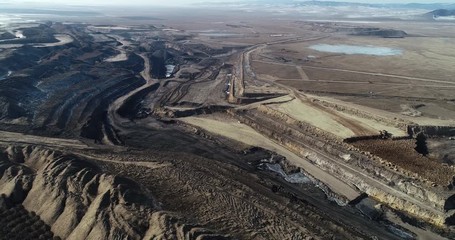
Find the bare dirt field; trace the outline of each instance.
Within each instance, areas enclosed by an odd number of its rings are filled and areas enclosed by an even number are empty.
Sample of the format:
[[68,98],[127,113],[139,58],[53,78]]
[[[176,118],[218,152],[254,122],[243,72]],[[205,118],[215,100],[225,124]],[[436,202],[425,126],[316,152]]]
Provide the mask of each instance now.
[[[260,52],[253,54],[253,67],[259,76],[273,76],[280,83],[305,92],[328,95],[333,97],[399,113],[401,111],[400,104],[410,104],[418,100],[424,105],[437,105],[445,110],[427,109],[422,109],[422,115],[434,118],[451,118],[454,110],[447,102],[453,99],[454,78],[455,74],[450,66],[455,57],[455,53],[449,48],[453,41],[442,32],[440,36],[411,36],[401,39],[391,39],[351,36],[337,33],[318,41],[317,44],[321,44],[388,47],[401,50],[403,54],[395,56],[350,55],[339,53],[325,53],[310,49],[316,42],[283,43],[270,46]],[[397,25],[406,28],[409,34],[423,34],[420,26],[412,24],[402,25]],[[280,74],[276,71],[267,71],[267,65],[270,70],[280,66],[284,69],[289,69],[289,74]],[[379,105],[383,100],[376,100],[375,96],[382,99],[392,98],[397,99],[393,104]],[[292,66],[302,69],[305,74],[298,77]],[[451,27],[443,25],[448,29]],[[336,28],[341,26],[329,27]]]
[[283,65],[271,64],[266,63],[257,61],[252,61],[252,68],[257,72],[258,72],[262,74],[267,73],[276,78],[281,79],[301,79],[301,76],[296,67],[292,66]]

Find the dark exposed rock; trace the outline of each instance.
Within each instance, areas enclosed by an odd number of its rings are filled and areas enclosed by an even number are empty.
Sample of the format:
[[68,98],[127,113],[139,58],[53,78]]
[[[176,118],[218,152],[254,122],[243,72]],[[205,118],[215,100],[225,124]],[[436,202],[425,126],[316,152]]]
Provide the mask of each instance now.
[[405,31],[399,30],[389,29],[371,28],[358,28],[354,30],[354,34],[353,32],[352,35],[361,36],[374,36],[386,38],[403,38],[409,35]]
[[455,126],[419,126],[415,125],[415,126],[410,125],[409,127],[408,125],[408,134],[415,137],[416,136],[420,133],[424,134],[428,137],[441,137],[446,136],[450,137],[455,136]]
[[423,133],[419,133],[416,137],[416,145],[415,150],[419,153],[425,156],[427,156],[429,153],[428,148],[426,142],[426,137]]
[[3,32],[5,33],[1,33],[0,36],[0,40],[2,40],[13,39],[17,37],[9,32]]

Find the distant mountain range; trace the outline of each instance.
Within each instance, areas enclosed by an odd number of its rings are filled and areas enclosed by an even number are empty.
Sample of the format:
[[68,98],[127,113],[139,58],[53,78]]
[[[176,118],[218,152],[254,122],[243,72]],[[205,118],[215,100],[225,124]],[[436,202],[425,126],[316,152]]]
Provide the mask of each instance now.
[[238,8],[242,10],[249,11],[265,10],[278,14],[285,13],[291,9],[295,10],[303,16],[311,19],[326,18],[332,19],[336,18],[341,19],[389,19],[433,21],[433,20],[444,21],[455,21],[455,3],[408,3],[404,4],[398,3],[365,3],[349,2],[349,0],[345,2],[332,1],[284,0],[237,0],[239,1],[213,2],[208,2],[199,4],[198,5],[213,7],[227,7]]
[[240,0],[240,1],[214,2],[206,2],[201,4],[206,5],[206,4],[213,5],[233,5],[237,4],[248,5],[269,4],[274,5],[281,5],[304,6],[315,6],[338,7],[361,7],[380,8],[384,8],[421,9],[431,10],[440,9],[455,9],[455,3],[451,4],[443,3],[409,3],[405,4],[395,3],[360,3],[345,1],[347,2],[325,1],[317,1],[295,0],[283,0],[279,1],[273,0],[266,0],[244,1]]
[[446,17],[455,16],[455,9],[451,10],[445,9],[437,9],[439,10],[435,10],[428,13],[428,15],[435,17]]
[[416,19],[420,19],[423,17],[424,19],[443,20],[455,20],[455,4],[435,3],[431,3],[425,4],[419,3],[397,4],[396,3],[390,4],[361,3],[345,2],[323,1],[296,1],[292,1],[299,6],[311,6],[334,7],[357,7],[380,8],[403,9],[410,9],[433,10],[421,16],[416,16]]
[[455,9],[455,4],[439,3],[430,3],[426,4],[422,3],[409,3],[405,4],[395,3],[386,4],[376,3],[363,3],[345,2],[323,1],[284,1],[287,2],[292,2],[298,5],[306,5],[329,6],[358,6],[378,8],[395,8],[418,9],[426,9],[430,10],[439,9]]
[[95,16],[100,15],[100,13],[89,10],[71,10],[71,8],[67,7],[64,8],[60,10],[57,8],[54,9],[38,8],[35,6],[28,7],[24,5],[20,6],[16,6],[12,4],[5,5],[1,5],[3,3],[0,3],[0,9],[0,13],[13,14],[31,14],[46,15],[69,16]]

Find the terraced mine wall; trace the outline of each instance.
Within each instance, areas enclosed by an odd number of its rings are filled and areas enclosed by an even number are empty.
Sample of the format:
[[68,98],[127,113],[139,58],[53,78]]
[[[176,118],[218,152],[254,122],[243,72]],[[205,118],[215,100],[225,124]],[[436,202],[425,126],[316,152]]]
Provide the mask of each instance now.
[[455,136],[455,126],[424,126],[414,125],[410,125],[407,127],[407,131],[409,135],[414,137],[418,135],[420,133],[422,133],[428,137],[450,137]]
[[[21,132],[32,132],[37,135],[46,135],[72,137],[84,137],[98,142],[107,141],[117,144],[123,143],[108,118],[107,112],[109,105],[121,96],[141,86],[146,82],[137,76],[144,68],[144,60],[136,54],[128,54],[127,61],[111,62],[104,61],[116,53],[114,44],[95,42],[89,33],[76,26],[60,25],[58,28],[65,33],[70,33],[74,41],[66,45],[50,47],[41,47],[25,46],[17,49],[9,56],[0,60],[0,72],[9,71],[17,72],[26,71],[26,75],[12,76],[0,82],[0,127],[9,129],[10,123],[14,122]],[[41,27],[32,31],[45,32],[45,26]]]
[[254,93],[244,93],[242,97],[237,98],[237,104],[249,104],[257,102],[264,101],[271,99],[276,98],[283,96],[282,94],[272,94]]
[[208,106],[206,107],[202,107],[189,110],[185,110],[175,111],[173,113],[174,117],[187,117],[197,115],[206,114],[210,114],[218,112],[223,112],[230,108],[229,106]]
[[142,103],[145,97],[150,94],[154,92],[159,88],[160,85],[161,84],[157,83],[153,85],[142,90],[138,92],[134,95],[125,100],[125,101],[121,107],[117,110],[117,113],[121,116],[126,118],[133,119],[139,117],[140,112],[143,107]]
[[[101,142],[104,137],[106,137],[115,144],[123,144],[117,135],[116,131],[111,124],[109,120],[107,111],[110,104],[116,99],[137,88],[138,88],[144,84],[142,80],[135,78],[131,78],[121,81],[115,85],[106,89],[98,94],[98,98],[93,98],[89,100],[80,117],[80,119],[84,119],[83,117],[84,113],[91,112],[88,119],[82,127],[80,132],[80,136],[86,138],[95,140],[95,142]],[[77,105],[75,102],[74,105],[70,105],[69,111]]]
[[262,105],[256,109],[239,111],[231,110],[227,111],[242,122],[250,126],[260,133],[269,137],[324,170],[346,183],[351,185],[375,199],[395,209],[406,212],[413,216],[439,226],[447,224],[453,224],[451,220],[455,213],[453,206],[453,196],[455,191],[432,187],[430,182],[421,178],[416,174],[405,170],[381,158],[360,150],[328,133],[324,132],[305,123],[297,121],[287,115]]
[[167,117],[178,118],[194,116],[204,114],[211,114],[219,112],[224,112],[232,107],[228,106],[224,106],[210,105],[212,106],[198,107],[190,109],[181,110],[175,109],[177,110],[165,108],[156,108],[153,110],[153,114],[159,117]]

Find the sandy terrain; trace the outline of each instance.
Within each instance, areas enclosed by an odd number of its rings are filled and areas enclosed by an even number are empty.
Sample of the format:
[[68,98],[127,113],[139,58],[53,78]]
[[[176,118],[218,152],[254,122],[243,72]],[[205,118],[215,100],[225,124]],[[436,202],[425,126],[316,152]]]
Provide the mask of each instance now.
[[188,117],[188,118],[179,119],[192,125],[202,128],[212,133],[227,137],[236,141],[239,141],[248,145],[261,147],[275,152],[287,158],[291,162],[297,166],[300,167],[325,184],[333,191],[351,200],[359,196],[359,194],[353,187],[346,184],[333,177],[329,174],[316,167],[309,162],[276,143],[268,139],[251,128],[243,124],[232,121],[218,120],[207,118]]
[[317,106],[308,102],[301,101],[296,99],[290,102],[282,104],[272,105],[271,106],[276,109],[283,112],[297,120],[309,123],[325,131],[330,132],[342,138],[365,135],[371,135],[378,134],[379,131],[386,130],[396,136],[406,136],[407,133],[403,130],[385,125],[373,120],[363,118],[342,112],[332,111]]
[[[346,138],[351,137],[356,135],[355,132],[336,120],[334,116],[330,114],[303,102],[299,100],[294,100],[290,102],[282,104],[275,105],[271,105],[272,108],[275,108],[293,117],[297,120],[306,122],[311,124],[321,129],[332,133],[342,138]],[[369,135],[369,132],[364,133]]]

